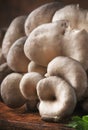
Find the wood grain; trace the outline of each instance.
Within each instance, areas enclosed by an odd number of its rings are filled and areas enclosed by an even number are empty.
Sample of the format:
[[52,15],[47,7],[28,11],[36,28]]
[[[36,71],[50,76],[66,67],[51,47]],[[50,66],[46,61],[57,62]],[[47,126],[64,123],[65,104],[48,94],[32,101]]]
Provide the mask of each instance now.
[[73,130],[75,129],[67,128],[65,125],[65,123],[48,123],[44,121],[42,121],[38,113],[29,113],[25,111],[25,107],[19,108],[21,109],[16,109],[14,110],[9,108],[4,104],[0,102],[0,130],[2,129],[3,130]]

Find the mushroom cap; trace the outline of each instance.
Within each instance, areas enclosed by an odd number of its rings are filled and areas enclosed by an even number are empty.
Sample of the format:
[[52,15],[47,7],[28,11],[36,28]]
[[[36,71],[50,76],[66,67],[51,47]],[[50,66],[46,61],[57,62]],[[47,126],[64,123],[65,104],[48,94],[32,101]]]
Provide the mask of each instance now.
[[43,66],[47,66],[47,65],[51,60],[57,56],[62,55],[61,51],[62,45],[62,39],[66,29],[68,25],[67,26],[68,22],[66,21],[57,21],[59,22],[44,24],[39,26],[31,32],[28,38],[25,43],[24,48],[25,55],[30,59],[37,63],[38,64]]
[[21,72],[22,73],[27,72],[28,65],[30,61],[25,55],[24,52],[24,46],[26,39],[26,37],[21,37],[23,38],[20,38],[14,42],[14,43],[9,50],[7,58],[7,62],[9,66],[13,71],[17,72]]
[[22,78],[20,82],[20,90],[22,94],[26,99],[30,100],[38,98],[37,96],[36,87],[36,86],[39,81],[40,80],[44,78],[43,76],[36,72],[32,72],[24,74],[24,76]]
[[[86,71],[88,68],[88,54],[87,56],[88,48],[88,32],[84,29],[72,29],[70,26],[70,25],[69,21],[65,20],[59,20],[59,21],[52,23],[44,24],[37,27],[37,28],[32,31],[27,40],[24,46],[24,50],[25,54],[28,58],[32,60],[38,64],[43,66],[47,66],[48,63],[54,58],[58,56],[65,56],[70,57],[80,62],[83,66]],[[52,31],[53,29],[53,33]]]
[[45,75],[46,71],[47,73],[47,68],[43,66],[37,64],[33,61],[31,61],[28,66],[28,72],[37,72],[41,74],[41,75]]
[[66,81],[59,77],[55,76],[50,76],[50,77],[40,80],[37,85],[37,93],[40,100],[39,109],[40,114],[42,118],[42,119],[47,120],[58,121],[58,120],[63,118],[71,114],[72,114],[73,111],[76,105],[77,100],[76,99],[76,95],[74,90]]
[[63,40],[63,44],[62,49],[64,57],[65,56],[70,57],[80,62],[86,71],[88,68],[88,52],[87,54],[88,50],[88,32],[85,30],[74,29],[72,30],[68,29],[65,33]]
[[48,64],[47,71],[48,75],[51,76],[59,76],[63,78],[65,80],[75,89],[78,100],[80,100],[83,96],[87,87],[87,76],[85,71],[80,63],[73,59],[68,57],[60,56],[55,58]]
[[87,13],[88,15],[88,10],[84,9],[81,9],[78,4],[76,5],[68,5],[64,7],[63,8],[56,11],[52,19],[53,23],[54,22],[58,20],[68,20],[70,23],[71,28],[77,28],[83,30],[81,29],[86,29],[84,30],[88,31],[88,17]]
[[37,83],[42,79],[45,78],[43,76],[38,73],[34,72],[29,72],[31,73],[26,73],[22,78],[20,84],[20,90],[25,99],[27,99],[29,103],[28,104],[28,105],[31,111],[32,110],[33,111],[37,108],[38,98],[36,90]]
[[13,72],[9,67],[7,63],[8,62],[3,61],[5,62],[1,64],[0,67],[0,101],[2,101],[1,92],[1,84],[4,78],[9,74]]
[[22,75],[18,73],[13,73],[8,75],[4,78],[4,79],[1,84],[1,96],[3,100],[6,105],[12,108],[17,108],[22,106],[22,104],[23,106],[26,100],[22,95],[19,88],[19,84],[22,77]]
[[56,10],[61,9],[59,8],[63,7],[63,4],[60,2],[50,2],[52,3],[48,3],[41,6],[31,12],[27,18],[25,22],[25,32],[27,36],[31,33],[30,32],[38,26],[42,24],[51,22],[52,20],[52,18]]
[[7,55],[11,46],[15,41],[21,37],[25,36],[24,25],[25,19],[26,21],[26,16],[21,16],[17,17],[13,20],[8,28],[6,33],[5,34],[3,41],[2,47],[2,51],[5,58],[7,58]]

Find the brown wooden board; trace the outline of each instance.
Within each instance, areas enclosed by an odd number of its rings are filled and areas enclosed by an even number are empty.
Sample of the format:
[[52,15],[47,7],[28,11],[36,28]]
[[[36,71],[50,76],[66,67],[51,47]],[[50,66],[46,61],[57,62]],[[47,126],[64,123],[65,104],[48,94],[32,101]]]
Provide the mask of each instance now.
[[41,118],[38,113],[29,113],[25,111],[25,107],[19,108],[21,109],[16,109],[14,110],[9,108],[4,104],[0,102],[0,130],[75,130],[71,128],[67,128],[65,124],[66,122],[67,124],[67,121],[63,123],[49,123],[41,120]]

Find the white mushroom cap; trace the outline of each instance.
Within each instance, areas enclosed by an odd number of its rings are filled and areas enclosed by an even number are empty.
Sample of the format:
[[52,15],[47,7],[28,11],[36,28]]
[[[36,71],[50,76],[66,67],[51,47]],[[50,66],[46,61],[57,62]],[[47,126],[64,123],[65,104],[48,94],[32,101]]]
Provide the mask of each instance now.
[[39,97],[40,101],[39,107],[39,111],[42,118],[42,119],[47,120],[58,121],[60,119],[64,118],[64,117],[69,115],[72,114],[73,111],[76,105],[76,97],[74,89],[64,80],[61,78],[54,76],[50,76],[50,77],[43,79],[42,80],[38,82],[37,87],[37,93]]
[[68,21],[57,21],[59,22],[44,24],[39,26],[31,32],[24,46],[24,51],[26,56],[31,60],[32,60],[38,64],[43,66],[47,66],[47,65],[51,60],[57,56],[62,55],[62,44],[63,46],[62,42],[63,36],[67,27],[68,27]]
[[12,108],[17,108],[23,106],[26,101],[26,100],[22,95],[19,88],[20,81],[22,77],[22,75],[18,73],[12,73],[8,75],[4,78],[4,79],[1,84],[1,96],[3,100],[6,105]]
[[24,73],[27,72],[29,62],[31,61],[25,56],[24,51],[24,45],[27,38],[28,37],[22,37],[20,38],[14,42],[14,43],[9,50],[7,57],[7,61],[8,65],[13,71],[18,72]]
[[[43,66],[47,66],[48,63],[54,58],[58,56],[65,56],[70,57],[80,62],[83,66],[86,71],[88,68],[88,53],[87,55],[88,49],[88,33],[87,31],[83,29],[84,30],[78,29],[73,29],[68,25],[70,25],[69,21],[63,20],[61,20],[53,23],[44,24],[39,26],[35,29],[32,32],[29,36],[24,46],[24,50],[25,54],[28,58],[32,60],[38,64]],[[53,33],[52,31],[53,29]]]
[[52,3],[48,3],[41,6],[31,12],[27,18],[25,24],[25,32],[27,36],[31,33],[30,32],[38,26],[42,24],[51,22],[52,20],[52,18],[56,10],[61,9],[59,8],[63,7],[63,4],[60,2],[50,2]]
[[70,57],[80,62],[86,71],[88,68],[88,52],[87,54],[88,50],[88,33],[87,31],[83,29],[84,30],[74,29],[73,30],[68,28],[68,29],[65,33],[63,40],[62,51],[64,56]]
[[47,73],[47,68],[43,66],[37,64],[33,61],[31,61],[28,66],[28,72],[37,72],[41,74],[41,75],[45,75],[46,71]]
[[27,104],[30,104],[30,108],[33,112],[37,106],[38,100],[38,98],[36,88],[37,84],[40,80],[44,78],[43,76],[36,72],[32,72],[28,73],[24,74],[24,75],[21,80],[20,85],[20,90],[25,99],[26,99],[30,102]]
[[63,46],[62,52],[63,50],[63,55],[66,56],[71,57],[76,60],[80,62],[83,66],[86,71],[88,68],[88,54],[87,56],[88,48],[88,10],[83,9],[79,8],[79,5],[68,5],[63,8],[59,10],[57,10],[53,17],[52,21],[54,22],[60,20],[67,20],[70,24],[70,30],[66,31],[65,35],[64,36],[63,44],[62,48]]
[[85,71],[80,63],[73,59],[68,57],[67,57],[60,56],[55,58],[48,64],[47,71],[48,75],[51,76],[59,76],[63,78],[65,80],[75,89],[78,100],[80,100],[83,96],[87,87],[87,76]]
[[6,33],[5,34],[3,41],[2,47],[2,51],[5,58],[7,58],[7,55],[12,44],[19,38],[23,36],[25,36],[24,25],[26,18],[26,16],[19,16],[17,17],[13,20],[8,28]]
[[88,31],[88,10],[82,9],[80,8],[78,4],[76,5],[68,5],[59,10],[56,11],[53,17],[52,21],[54,22],[58,20],[68,20],[70,22],[71,28],[86,29],[84,30]]

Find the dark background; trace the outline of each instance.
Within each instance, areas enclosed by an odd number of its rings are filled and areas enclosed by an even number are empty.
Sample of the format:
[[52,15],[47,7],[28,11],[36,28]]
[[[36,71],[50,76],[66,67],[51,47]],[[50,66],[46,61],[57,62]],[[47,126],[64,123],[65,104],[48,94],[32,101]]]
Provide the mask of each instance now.
[[88,0],[0,0],[0,28],[3,27],[8,27],[13,18],[15,18],[17,16],[21,15],[28,14],[34,9],[43,4],[54,1],[61,1],[65,3],[66,4],[76,3],[80,3],[80,6],[84,8],[88,8]]

